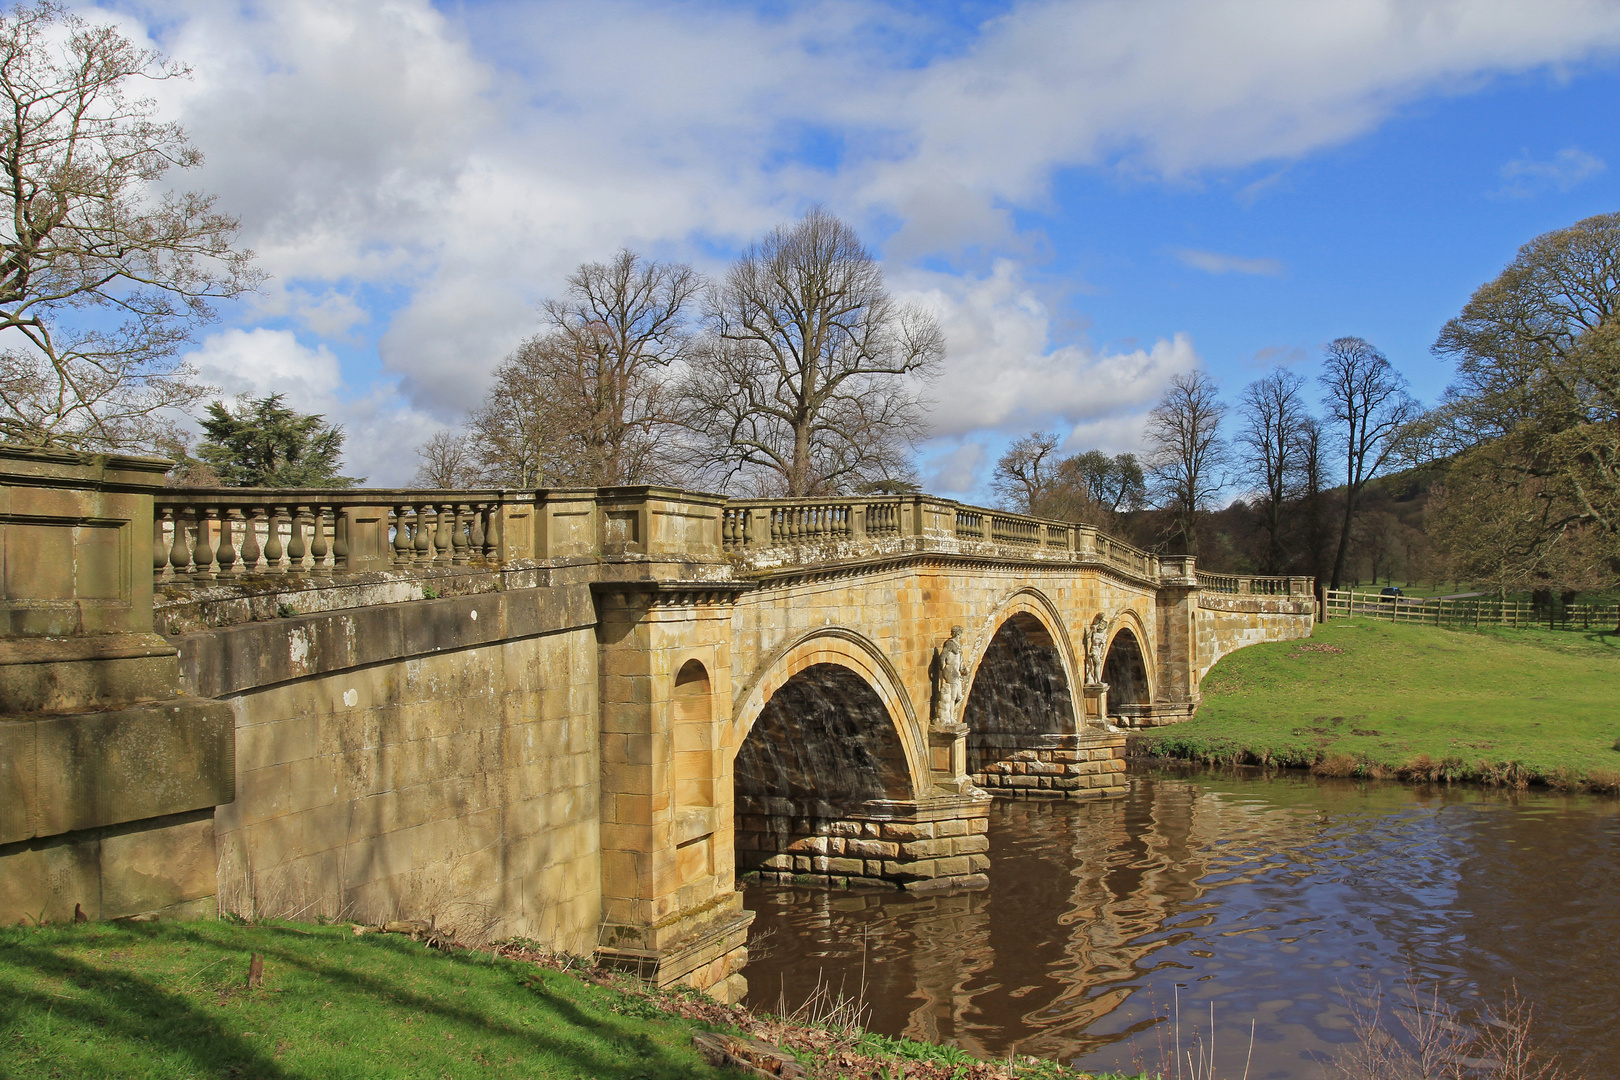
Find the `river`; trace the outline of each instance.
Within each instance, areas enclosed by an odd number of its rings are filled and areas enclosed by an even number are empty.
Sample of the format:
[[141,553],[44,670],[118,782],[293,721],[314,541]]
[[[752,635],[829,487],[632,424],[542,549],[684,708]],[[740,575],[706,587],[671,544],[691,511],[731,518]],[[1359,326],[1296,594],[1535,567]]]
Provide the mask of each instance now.
[[1620,1071],[1620,799],[1321,779],[1301,775],[1136,769],[1126,797],[1096,802],[998,801],[991,810],[989,888],[947,896],[752,885],[746,905],[759,914],[750,938],[749,1005],[794,1008],[820,984],[863,999],[871,1031],[957,1045],[983,1058],[1026,1053],[1096,1070],[1161,1069],[1179,1030],[1183,1049],[1211,1034],[1221,1076],[1241,1076],[1252,1045],[1253,1080],[1317,1077],[1335,1048],[1352,1038],[1346,1001],[1376,988],[1395,1009],[1415,985],[1471,1017],[1515,987],[1534,1008],[1536,1037],[1594,1080]]

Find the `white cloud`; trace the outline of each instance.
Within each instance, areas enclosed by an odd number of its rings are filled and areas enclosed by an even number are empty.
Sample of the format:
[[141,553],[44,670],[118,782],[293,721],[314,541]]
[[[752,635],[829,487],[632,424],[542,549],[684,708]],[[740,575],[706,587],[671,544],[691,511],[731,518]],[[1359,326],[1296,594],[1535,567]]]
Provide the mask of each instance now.
[[1234,273],[1250,275],[1276,276],[1282,274],[1284,267],[1280,261],[1272,258],[1247,258],[1191,248],[1178,248],[1171,252],[1183,265],[1215,275]]
[[1496,194],[1511,197],[1528,197],[1547,190],[1567,191],[1584,181],[1606,170],[1606,162],[1574,146],[1559,151],[1548,161],[1536,161],[1527,152],[1520,158],[1503,165],[1499,172],[1505,184]]
[[938,311],[949,348],[945,371],[929,392],[936,402],[932,415],[935,437],[953,437],[988,428],[1011,434],[1053,426],[1067,426],[1152,405],[1171,376],[1194,368],[1199,361],[1189,338],[1182,333],[1130,351],[1101,351],[1082,344],[1053,345],[1051,338],[1052,317],[1047,305],[1023,279],[1016,263],[999,259],[985,278],[915,273],[905,276],[909,294]]
[[203,380],[220,388],[227,397],[245,394],[256,398],[279,392],[285,396],[290,406],[305,412],[322,412],[335,402],[342,383],[337,357],[323,344],[311,349],[299,343],[292,331],[259,328],[251,330],[232,329],[209,335],[185,358],[196,367]]
[[205,381],[218,387],[227,401],[239,395],[261,397],[276,393],[284,394],[287,405],[303,413],[317,413],[345,429],[345,473],[365,476],[372,485],[397,486],[407,483],[417,464],[412,450],[445,425],[425,413],[406,407],[388,385],[374,386],[369,394],[356,398],[345,395],[337,358],[324,344],[311,348],[300,343],[291,330],[232,329],[207,336],[186,358]]
[[976,441],[966,441],[948,450],[930,456],[925,460],[922,472],[924,489],[930,493],[959,497],[972,494],[980,487],[988,457],[986,446]]
[[[143,10],[166,52],[194,65],[194,81],[154,88],[210,158],[202,174],[185,181],[217,193],[274,279],[249,316],[289,318],[328,341],[373,331],[392,382],[336,394],[358,452],[361,399],[381,417],[415,416],[416,424],[377,422],[378,462],[408,461],[410,447],[479,399],[490,369],[534,324],[533,302],[557,290],[569,269],[623,245],[717,269],[725,251],[795,213],[809,199],[825,200],[871,235],[886,233],[896,264],[974,248],[992,257],[1020,250],[1016,211],[1044,207],[1055,170],[1090,165],[1137,177],[1167,177],[1297,158],[1368,131],[1405,103],[1425,95],[1466,91],[1494,74],[1576,62],[1620,45],[1620,7],[1600,0],[1546,0],[1542,3],[1370,0],[1304,5],[1291,0],[1102,0],[1017,4],[962,42],[914,11],[867,0],[828,0],[757,14],[731,6],[535,3],[436,8],[426,0],[291,0],[262,6],[163,0]],[[1154,346],[1117,352],[1054,340],[1052,315],[1010,262],[960,276],[891,266],[894,285],[938,304],[952,351],[934,419],[943,434],[1096,423],[1136,414],[1197,357],[1179,327],[1141,327]],[[1193,252],[1210,272],[1276,272],[1271,261]],[[1557,184],[1587,166],[1559,158],[1556,175],[1525,171],[1506,178]]]

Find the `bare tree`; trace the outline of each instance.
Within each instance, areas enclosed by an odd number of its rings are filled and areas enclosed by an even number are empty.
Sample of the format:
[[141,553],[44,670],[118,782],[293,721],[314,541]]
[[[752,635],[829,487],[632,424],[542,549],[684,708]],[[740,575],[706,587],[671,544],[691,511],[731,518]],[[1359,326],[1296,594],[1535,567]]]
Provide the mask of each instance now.
[[1337,439],[1345,461],[1345,504],[1329,588],[1340,588],[1361,496],[1366,484],[1377,475],[1397,449],[1403,428],[1417,417],[1420,409],[1405,390],[1405,381],[1378,349],[1359,337],[1341,337],[1327,344],[1324,370],[1318,381],[1324,389],[1330,418],[1339,425]]
[[1328,451],[1321,422],[1315,418],[1308,418],[1301,423],[1299,438],[1301,491],[1300,498],[1303,510],[1304,543],[1307,550],[1305,565],[1309,573],[1316,578],[1319,593],[1324,584],[1323,561],[1328,533],[1327,519],[1324,508],[1328,469],[1326,458]]
[[564,346],[552,337],[535,337],[524,342],[495,369],[493,383],[483,403],[467,419],[467,435],[473,447],[482,482],[517,488],[536,488],[549,481],[556,429],[554,413],[546,407],[547,372],[555,360],[551,354]]
[[1262,523],[1267,535],[1266,574],[1280,573],[1285,562],[1283,547],[1285,503],[1299,494],[1303,449],[1303,427],[1309,416],[1303,396],[1304,378],[1279,367],[1244,388],[1240,396],[1241,422],[1235,442],[1244,475],[1260,494]]
[[445,489],[458,489],[474,486],[479,478],[478,469],[467,434],[441,430],[416,449],[419,465],[413,481],[417,486]]
[[732,485],[739,481],[796,495],[837,490],[863,482],[901,478],[910,472],[907,452],[925,429],[924,405],[916,382],[936,371],[945,351],[937,321],[922,308],[897,304],[884,289],[881,270],[849,225],[817,206],[791,227],[782,226],[743,253],[710,298],[707,316],[710,340],[694,357],[683,391],[683,414],[693,437],[694,464]]
[[1002,505],[1023,513],[1035,513],[1053,478],[1056,463],[1051,460],[1061,439],[1054,433],[1036,431],[1015,441],[997,462],[991,483],[991,489]]
[[468,420],[469,445],[486,481],[522,487],[546,485],[607,486],[660,480],[666,467],[660,441],[673,426],[665,371],[685,357],[691,341],[687,313],[702,281],[687,265],[647,261],[626,249],[609,262],[583,264],[569,278],[565,297],[541,305],[549,328],[524,342],[498,367],[488,396]]
[[251,252],[232,250],[239,223],[215,211],[213,197],[198,193],[155,194],[151,188],[171,167],[196,168],[203,158],[177,124],[158,122],[152,99],[125,97],[131,82],[185,77],[188,69],[135,46],[112,25],[92,26],[53,3],[41,2],[0,17],[0,198],[9,204],[0,238],[0,436],[25,444],[117,449],[148,447],[165,434],[159,409],[193,407],[209,391],[175,355],[197,325],[212,319],[211,301],[236,296],[256,285]]
[[661,373],[686,357],[691,339],[687,315],[703,279],[685,264],[645,261],[631,251],[621,250],[610,263],[583,264],[569,279],[565,298],[547,302],[543,307],[556,341],[545,354],[549,361],[545,375],[547,398],[562,445],[557,447],[558,470],[565,481],[594,487],[645,482],[662,477],[658,438],[671,428],[670,398]]
[[1198,371],[1175,376],[1148,418],[1144,436],[1148,449],[1146,460],[1150,491],[1162,509],[1170,512],[1172,547],[1188,553],[1196,553],[1196,516],[1218,493],[1226,481],[1222,470],[1228,453],[1219,431],[1226,409],[1218,400],[1218,389],[1208,373]]

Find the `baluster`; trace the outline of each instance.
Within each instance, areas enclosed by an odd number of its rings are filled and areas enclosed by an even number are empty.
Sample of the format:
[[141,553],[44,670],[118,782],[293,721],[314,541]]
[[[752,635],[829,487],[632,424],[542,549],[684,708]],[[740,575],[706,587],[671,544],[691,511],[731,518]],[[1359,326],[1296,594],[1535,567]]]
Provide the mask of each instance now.
[[153,558],[154,574],[154,584],[160,581],[170,559],[169,543],[164,539],[164,523],[166,519],[172,519],[172,512],[167,509],[157,509],[154,514]]
[[214,556],[212,537],[213,533],[211,526],[214,512],[206,508],[199,508],[196,512],[196,523],[192,549],[192,560],[195,565],[191,578],[196,581],[209,581],[215,579],[212,567]]
[[452,523],[455,513],[454,505],[439,504],[437,516],[437,527],[435,531],[435,565],[449,564],[452,545]]
[[350,550],[348,529],[349,517],[340,507],[333,507],[334,533],[333,554],[334,562],[334,573],[345,576],[349,569],[349,560]]
[[258,507],[248,507],[243,512],[243,541],[241,549],[242,562],[241,573],[248,575],[257,574],[261,549],[257,534],[259,515],[262,509]]
[[469,512],[468,504],[457,503],[454,508],[454,517],[451,533],[453,552],[452,564],[457,565],[465,565],[469,560],[469,542],[466,533],[466,522]]
[[723,550],[731,550],[734,546],[734,530],[735,526],[734,511],[728,507],[722,510],[721,537]]
[[504,564],[505,559],[504,536],[504,522],[503,507],[501,503],[495,503],[490,507],[488,526],[486,532],[486,559],[497,564]]
[[266,563],[266,572],[272,574],[284,574],[287,569],[283,562],[284,550],[280,535],[281,508],[273,505],[269,505],[265,507],[266,521],[266,541],[264,547],[264,555]]
[[312,525],[312,540],[310,548],[312,566],[311,571],[312,575],[326,577],[331,576],[331,568],[326,559],[329,551],[324,520],[325,514],[322,506],[316,505],[311,507]]
[[395,519],[394,554],[394,567],[403,567],[411,561],[413,547],[407,523],[407,505],[399,505],[394,508]]
[[222,579],[230,579],[237,576],[235,565],[237,559],[237,553],[233,545],[233,515],[239,513],[229,508],[222,507],[218,510],[220,525],[217,549],[218,577]]
[[180,580],[188,577],[191,550],[187,540],[187,512],[177,507],[173,512],[173,529],[170,559],[174,580]]
[[436,522],[436,517],[429,508],[429,504],[416,504],[416,523],[414,540],[415,562],[418,566],[430,565],[433,555],[433,538]]
[[485,503],[474,504],[469,525],[469,534],[468,539],[471,559],[482,561],[486,558],[484,521],[487,510],[489,504]]
[[301,576],[304,572],[304,560],[306,553],[306,544],[303,533],[304,520],[307,512],[303,506],[289,506],[289,524],[290,534],[287,546],[288,565],[286,573],[293,576]]

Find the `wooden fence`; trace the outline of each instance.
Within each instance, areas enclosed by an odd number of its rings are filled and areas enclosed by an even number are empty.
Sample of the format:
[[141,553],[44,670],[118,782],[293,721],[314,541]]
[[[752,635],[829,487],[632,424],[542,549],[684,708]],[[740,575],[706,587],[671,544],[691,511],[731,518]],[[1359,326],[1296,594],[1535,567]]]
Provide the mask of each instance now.
[[1326,590],[1323,612],[1324,619],[1341,618],[1356,615],[1434,626],[1478,627],[1491,625],[1528,628],[1543,627],[1554,629],[1613,629],[1620,621],[1620,605],[1574,605],[1538,607],[1524,601],[1506,601],[1493,597],[1444,598],[1392,597],[1377,593],[1348,590]]

